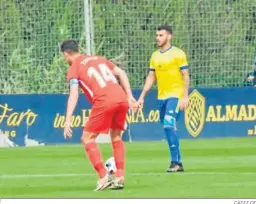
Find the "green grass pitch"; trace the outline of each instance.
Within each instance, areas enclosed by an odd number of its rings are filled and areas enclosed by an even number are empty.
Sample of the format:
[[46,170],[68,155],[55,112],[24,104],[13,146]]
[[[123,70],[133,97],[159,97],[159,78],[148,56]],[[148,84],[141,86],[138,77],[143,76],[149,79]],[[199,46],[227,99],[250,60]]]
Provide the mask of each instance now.
[[[125,189],[122,191],[113,191],[107,190],[100,192],[93,192],[96,182],[96,176],[85,156],[82,145],[64,145],[40,147],[18,148],[0,149],[0,198],[251,198],[255,197],[256,187],[256,137],[248,137],[244,138],[233,138],[201,140],[181,140],[181,147],[185,172],[171,174],[165,173],[169,160],[169,156],[167,144],[163,142],[135,142],[126,144],[127,155],[126,166],[126,178]],[[111,156],[111,144],[104,144],[99,147],[101,147],[105,160]]]

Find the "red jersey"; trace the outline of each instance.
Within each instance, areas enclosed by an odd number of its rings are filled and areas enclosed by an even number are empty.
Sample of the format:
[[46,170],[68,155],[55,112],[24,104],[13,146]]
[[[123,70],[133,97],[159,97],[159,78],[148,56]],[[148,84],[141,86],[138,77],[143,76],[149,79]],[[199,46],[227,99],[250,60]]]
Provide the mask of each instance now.
[[69,68],[67,74],[67,80],[69,81],[72,79],[79,79],[79,85],[88,99],[93,105],[102,106],[107,106],[111,104],[119,103],[123,102],[127,102],[127,98],[125,92],[119,84],[116,78],[112,72],[112,70],[115,66],[114,64],[105,58],[100,56],[90,56],[82,55],[75,60]]

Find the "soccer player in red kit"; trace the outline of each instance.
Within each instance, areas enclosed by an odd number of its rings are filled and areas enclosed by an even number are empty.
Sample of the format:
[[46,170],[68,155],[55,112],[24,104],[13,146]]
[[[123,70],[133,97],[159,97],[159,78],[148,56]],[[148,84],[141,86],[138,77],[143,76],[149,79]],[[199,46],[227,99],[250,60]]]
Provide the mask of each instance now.
[[[95,191],[103,190],[108,187],[113,190],[118,189],[123,189],[124,185],[125,151],[124,145],[121,137],[121,133],[124,129],[127,113],[129,106],[136,102],[133,97],[128,78],[124,71],[102,56],[92,56],[82,55],[79,51],[79,44],[74,40],[67,40],[62,42],[61,47],[65,60],[70,66],[67,73],[67,79],[70,85],[70,92],[67,107],[64,132],[64,138],[72,137],[72,133],[70,121],[77,103],[79,94],[78,88],[81,87],[84,93],[92,104],[92,110],[85,125],[81,139],[85,149],[87,156],[98,175],[99,179]],[[99,133],[108,133],[110,130],[113,152],[117,169],[116,178],[114,181],[110,181],[102,158],[101,152],[95,140]],[[120,78],[121,86],[119,84],[116,77]]]

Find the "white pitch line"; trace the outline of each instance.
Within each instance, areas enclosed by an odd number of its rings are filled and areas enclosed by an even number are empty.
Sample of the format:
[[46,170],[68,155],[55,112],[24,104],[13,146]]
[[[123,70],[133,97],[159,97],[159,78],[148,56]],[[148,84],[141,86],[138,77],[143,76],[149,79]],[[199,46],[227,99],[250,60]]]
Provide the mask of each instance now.
[[[196,175],[256,175],[256,172],[189,172],[169,173],[158,173],[150,172],[147,172],[143,173],[128,173],[128,175],[135,176],[164,176],[179,175],[183,176]],[[69,173],[71,174],[12,174],[0,175],[0,179],[15,179],[22,178],[26,179],[33,178],[45,178],[64,177],[89,177],[96,176],[96,174],[86,173],[83,174],[79,173],[78,174],[74,173]]]

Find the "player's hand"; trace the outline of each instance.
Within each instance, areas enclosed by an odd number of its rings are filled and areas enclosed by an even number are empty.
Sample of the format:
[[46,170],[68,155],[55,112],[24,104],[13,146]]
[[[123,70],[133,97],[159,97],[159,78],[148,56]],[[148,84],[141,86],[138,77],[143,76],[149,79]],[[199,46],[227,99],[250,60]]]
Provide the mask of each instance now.
[[135,100],[133,96],[129,97],[128,98],[128,102],[130,109],[133,109],[131,110],[135,111],[137,107],[136,106],[137,101]]
[[64,137],[65,139],[69,137],[70,139],[72,136],[72,134],[71,123],[68,121],[65,122],[64,133]]
[[139,104],[139,108],[143,108],[144,104],[144,98],[140,98],[138,101]]
[[136,112],[138,109],[142,109],[144,104],[144,98],[139,98],[139,99],[136,104],[136,109],[137,107]]
[[180,104],[180,108],[181,110],[185,110],[188,106],[189,105],[189,101],[188,97],[183,97],[181,100]]

